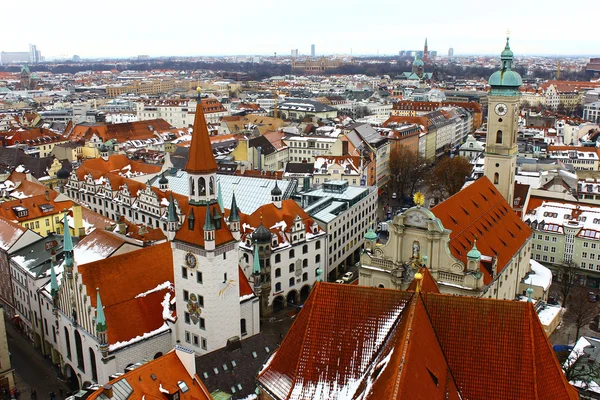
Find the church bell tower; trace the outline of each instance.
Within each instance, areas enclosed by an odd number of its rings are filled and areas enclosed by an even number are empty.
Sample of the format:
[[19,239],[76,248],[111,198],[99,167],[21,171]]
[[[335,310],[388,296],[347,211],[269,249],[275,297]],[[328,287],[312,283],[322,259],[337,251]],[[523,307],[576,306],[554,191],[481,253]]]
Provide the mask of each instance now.
[[513,207],[514,191],[514,180],[518,150],[517,141],[519,103],[520,97],[519,87],[523,84],[520,75],[512,70],[513,54],[509,45],[509,38],[507,38],[505,49],[501,54],[501,69],[493,73],[489,79],[489,84],[491,88],[488,98],[487,134],[484,164],[484,172],[509,204]]

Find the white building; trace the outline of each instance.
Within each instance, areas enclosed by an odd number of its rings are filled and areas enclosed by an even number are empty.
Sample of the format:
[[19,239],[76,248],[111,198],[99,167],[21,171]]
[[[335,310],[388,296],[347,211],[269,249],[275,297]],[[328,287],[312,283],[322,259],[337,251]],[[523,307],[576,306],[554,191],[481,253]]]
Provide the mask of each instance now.
[[[141,120],[151,120],[160,118],[163,119],[173,126],[181,128],[191,126],[194,122],[197,99],[172,100],[167,99],[149,100],[142,100],[136,103],[137,117]],[[217,124],[222,116],[231,115],[216,98],[203,98],[202,104],[207,123]]]

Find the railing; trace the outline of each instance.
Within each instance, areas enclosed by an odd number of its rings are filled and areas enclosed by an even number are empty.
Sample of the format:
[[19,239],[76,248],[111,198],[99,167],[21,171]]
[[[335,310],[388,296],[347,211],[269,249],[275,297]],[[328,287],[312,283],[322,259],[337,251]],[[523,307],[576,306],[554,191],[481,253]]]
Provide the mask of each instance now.
[[458,283],[463,283],[464,277],[460,275],[455,274],[442,271],[438,271],[438,280],[441,281],[446,281]]

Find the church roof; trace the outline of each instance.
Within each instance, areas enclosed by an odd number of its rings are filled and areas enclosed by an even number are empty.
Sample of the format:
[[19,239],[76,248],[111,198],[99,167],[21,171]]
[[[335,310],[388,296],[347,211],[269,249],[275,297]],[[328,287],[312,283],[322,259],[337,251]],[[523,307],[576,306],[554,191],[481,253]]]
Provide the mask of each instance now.
[[566,380],[531,303],[454,296],[435,293],[411,292],[318,282],[278,350],[266,364],[256,380],[275,399],[335,399],[350,398],[373,399],[510,399],[578,399],[578,393]]
[[173,270],[172,248],[169,242],[160,244],[82,265],[77,266],[92,306],[96,308],[96,301],[95,288],[100,289],[106,320],[109,344],[114,345],[120,342],[125,343],[135,338],[157,330],[164,326],[163,310],[162,303],[167,295],[172,296]]
[[204,174],[217,172],[217,165],[213,154],[210,140],[203,109],[201,102],[197,102],[196,111],[193,128],[193,134],[188,159],[185,170],[190,173],[195,173]]
[[[451,230],[449,246],[452,255],[467,264],[467,254],[473,247],[476,238],[477,246],[482,255],[490,257],[497,256],[497,272],[500,273],[513,257],[522,247],[531,234],[531,230],[517,215],[487,177],[484,176],[435,207],[431,210],[436,217],[440,219],[445,229]],[[484,283],[488,286],[492,281],[492,271],[483,265],[480,270],[484,275]]]

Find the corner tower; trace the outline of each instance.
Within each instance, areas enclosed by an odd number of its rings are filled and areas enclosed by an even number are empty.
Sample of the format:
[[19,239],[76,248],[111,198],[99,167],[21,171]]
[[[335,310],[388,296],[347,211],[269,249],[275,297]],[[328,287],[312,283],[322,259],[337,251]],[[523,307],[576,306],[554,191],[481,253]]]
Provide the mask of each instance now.
[[501,69],[493,73],[489,79],[489,84],[491,88],[488,99],[488,125],[486,141],[484,173],[511,206],[513,205],[514,191],[514,180],[518,148],[517,143],[518,115],[520,94],[519,87],[523,84],[520,75],[512,70],[513,54],[509,45],[509,38],[507,37],[505,49],[501,54]]

